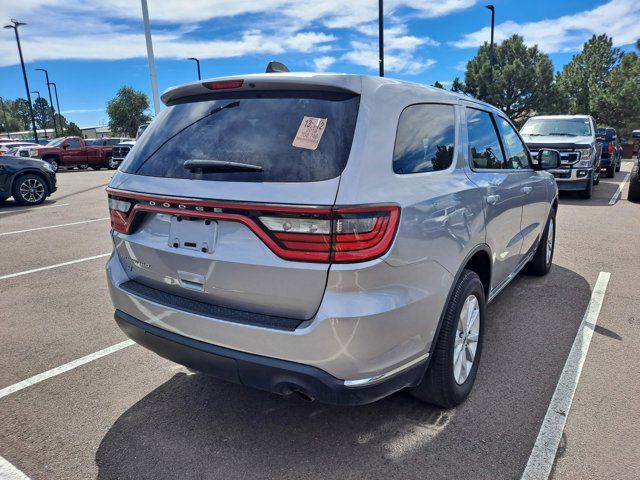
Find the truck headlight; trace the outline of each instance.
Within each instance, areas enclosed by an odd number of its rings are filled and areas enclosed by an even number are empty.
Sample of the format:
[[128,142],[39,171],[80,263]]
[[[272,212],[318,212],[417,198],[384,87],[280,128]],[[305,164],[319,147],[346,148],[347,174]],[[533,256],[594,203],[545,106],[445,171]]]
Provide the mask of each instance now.
[[580,153],[580,157],[583,161],[590,158],[592,152],[592,148],[588,148],[586,149],[576,149],[576,152]]

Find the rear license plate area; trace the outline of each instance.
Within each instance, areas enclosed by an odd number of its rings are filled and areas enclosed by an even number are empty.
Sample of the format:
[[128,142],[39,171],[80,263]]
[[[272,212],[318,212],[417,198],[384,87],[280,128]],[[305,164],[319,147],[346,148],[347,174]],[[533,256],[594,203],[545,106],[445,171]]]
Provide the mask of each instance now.
[[206,253],[211,253],[215,250],[215,246],[217,234],[217,222],[208,219],[204,219],[181,216],[171,216],[170,229],[168,240],[169,247],[179,249],[184,249]]

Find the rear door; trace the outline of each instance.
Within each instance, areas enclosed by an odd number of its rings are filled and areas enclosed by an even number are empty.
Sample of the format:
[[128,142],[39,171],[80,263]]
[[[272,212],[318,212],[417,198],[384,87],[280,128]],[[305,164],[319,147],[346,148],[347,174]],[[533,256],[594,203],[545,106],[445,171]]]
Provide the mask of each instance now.
[[[219,95],[181,103],[163,110],[132,149],[111,184],[115,189],[153,195],[135,200],[147,210],[138,217],[132,234],[115,234],[116,249],[131,279],[161,291],[207,303],[245,311],[303,319],[313,318],[324,293],[329,262],[318,257],[325,246],[312,242],[328,225],[322,220],[335,202],[340,175],[348,160],[358,112],[359,96],[351,93],[288,91],[264,91]],[[230,168],[210,169],[185,168],[186,161],[232,162]],[[218,212],[220,219],[207,222],[196,217],[202,211]],[[274,253],[277,248],[291,249],[283,254]]]
[[495,122],[491,113],[474,108],[466,107],[466,117],[470,164],[470,178],[475,184],[484,189],[485,209],[486,240],[492,251],[494,264],[492,274],[491,289],[495,288],[505,281],[516,268],[521,259],[522,238],[521,225],[523,205],[522,196],[522,177],[515,175],[506,168],[505,156]]

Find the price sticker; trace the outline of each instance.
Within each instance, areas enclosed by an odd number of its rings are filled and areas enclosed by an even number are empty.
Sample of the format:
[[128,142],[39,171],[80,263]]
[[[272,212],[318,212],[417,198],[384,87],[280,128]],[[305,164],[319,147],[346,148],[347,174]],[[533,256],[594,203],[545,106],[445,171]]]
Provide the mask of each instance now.
[[320,142],[326,127],[327,122],[327,118],[320,118],[304,116],[296,135],[292,144],[295,147],[312,150],[316,150]]

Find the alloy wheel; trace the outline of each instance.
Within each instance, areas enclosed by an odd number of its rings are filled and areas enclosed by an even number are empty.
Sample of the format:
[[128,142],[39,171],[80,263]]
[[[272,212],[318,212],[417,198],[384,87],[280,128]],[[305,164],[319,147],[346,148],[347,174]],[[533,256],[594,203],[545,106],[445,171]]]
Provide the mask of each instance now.
[[475,360],[479,337],[480,327],[480,308],[478,300],[476,296],[471,293],[466,299],[460,313],[456,333],[453,352],[453,369],[455,382],[462,385],[468,377],[472,369]]
[[44,195],[45,188],[43,184],[38,180],[34,178],[28,178],[21,183],[19,190],[21,196],[23,200],[29,203],[35,203],[41,200]]

